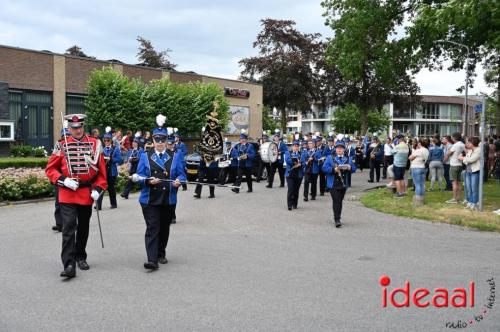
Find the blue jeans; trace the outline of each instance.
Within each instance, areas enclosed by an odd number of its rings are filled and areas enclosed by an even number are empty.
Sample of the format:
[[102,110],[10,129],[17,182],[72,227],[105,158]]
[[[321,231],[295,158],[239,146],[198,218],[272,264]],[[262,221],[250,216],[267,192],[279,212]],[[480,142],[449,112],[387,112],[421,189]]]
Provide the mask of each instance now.
[[475,172],[466,172],[465,175],[465,192],[467,201],[471,203],[476,204],[478,203],[479,195],[478,196],[479,190],[479,171]]
[[411,172],[413,181],[415,186],[415,195],[420,196],[424,196],[425,190],[425,183],[426,169],[424,168],[411,168]]
[[447,190],[451,190],[452,188],[452,184],[451,182],[449,173],[450,169],[450,164],[443,164],[444,170],[444,176],[446,183],[446,188]]

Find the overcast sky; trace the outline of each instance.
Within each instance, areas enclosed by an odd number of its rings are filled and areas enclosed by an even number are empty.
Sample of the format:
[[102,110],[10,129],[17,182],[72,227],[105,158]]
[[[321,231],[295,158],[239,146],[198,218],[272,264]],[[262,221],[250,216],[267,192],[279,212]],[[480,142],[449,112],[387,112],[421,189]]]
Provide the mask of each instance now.
[[[0,0],[0,44],[38,50],[48,50],[61,53],[74,44],[79,45],[86,54],[105,60],[114,59],[133,64],[138,62],[136,58],[138,44],[135,38],[139,35],[151,40],[157,50],[172,49],[171,61],[177,64],[180,71],[194,71],[201,74],[236,79],[240,72],[239,59],[256,54],[252,44],[261,28],[260,20],[264,18],[291,19],[296,21],[298,29],[304,32],[319,32],[327,38],[333,34],[325,25],[319,0],[268,0],[238,1],[219,0],[205,1],[200,0],[170,1],[135,0],[109,1],[88,0],[84,1],[26,0]],[[464,83],[464,71],[450,73],[445,70],[439,72],[422,71],[415,77],[423,94],[446,95],[457,95],[456,88]],[[474,94],[480,90],[489,91],[483,81],[483,71],[478,68],[475,87],[469,94]]]

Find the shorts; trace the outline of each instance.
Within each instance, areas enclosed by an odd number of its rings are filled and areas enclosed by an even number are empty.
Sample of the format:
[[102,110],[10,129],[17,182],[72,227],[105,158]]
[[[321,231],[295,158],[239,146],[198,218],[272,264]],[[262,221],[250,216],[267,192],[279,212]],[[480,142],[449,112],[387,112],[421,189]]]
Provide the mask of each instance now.
[[404,180],[405,168],[406,167],[403,167],[393,166],[394,180],[395,181],[400,181]]
[[449,174],[451,182],[452,181],[461,181],[461,175],[463,168],[462,166],[450,166]]

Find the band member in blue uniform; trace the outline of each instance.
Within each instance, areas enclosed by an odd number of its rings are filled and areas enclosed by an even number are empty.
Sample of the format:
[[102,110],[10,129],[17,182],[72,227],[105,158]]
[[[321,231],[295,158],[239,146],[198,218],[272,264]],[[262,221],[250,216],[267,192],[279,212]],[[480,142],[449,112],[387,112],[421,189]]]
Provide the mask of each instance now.
[[[175,152],[181,152],[183,155],[183,159],[184,165],[185,167],[185,159],[184,159],[187,154],[187,148],[184,142],[181,141],[181,137],[178,128],[174,128],[174,138],[175,136],[174,148]],[[187,190],[187,184],[183,182],[182,186],[182,190],[185,191]]]
[[[238,159],[238,164],[237,177],[234,185],[240,187],[242,180],[244,174],[245,176],[248,188],[247,192],[252,192],[252,168],[253,160],[256,155],[253,145],[247,142],[248,137],[245,130],[243,128],[240,135],[240,142],[233,148],[232,153],[232,158]],[[233,187],[232,191],[239,194],[239,189]]]
[[[121,165],[123,161],[120,150],[119,148],[113,146],[112,139],[111,128],[107,126],[106,131],[103,137],[104,145],[103,151],[104,159],[106,164],[107,176],[107,180],[108,186],[107,188],[110,201],[111,209],[117,208],[116,191],[116,181],[118,173],[117,165]],[[104,195],[101,195],[97,202],[97,207],[100,211],[102,208],[102,203]]]
[[300,144],[298,140],[294,140],[291,153],[287,150],[285,153],[284,158],[286,162],[286,170],[285,174],[287,182],[287,202],[288,210],[297,209],[299,192],[303,176],[303,170],[302,159],[300,149]]
[[[346,136],[345,138],[346,150],[345,154],[351,158],[355,165],[356,165],[356,142],[352,141],[350,136]],[[348,173],[347,175],[347,179],[346,186],[347,188],[351,187],[352,180],[352,173]]]
[[344,155],[345,150],[345,146],[343,142],[340,141],[336,143],[336,156],[332,155],[328,156],[322,168],[327,176],[327,186],[329,189],[332,199],[333,210],[335,226],[338,228],[341,227],[341,216],[343,200],[347,189],[346,184],[348,174],[355,172],[356,167],[351,157]]
[[308,141],[308,149],[302,153],[302,163],[304,166],[304,192],[303,190],[304,201],[308,202],[309,191],[310,186],[311,188],[311,200],[315,200],[317,192],[317,182],[319,170],[318,161],[320,155],[315,147],[316,141],[316,137],[314,137]]
[[284,163],[285,157],[284,159],[285,154],[288,150],[286,143],[283,142],[281,138],[279,129],[276,129],[273,138],[274,143],[278,146],[278,157],[276,162],[272,163],[270,168],[270,172],[268,175],[268,183],[267,187],[272,188],[276,171],[277,169],[280,179],[280,187],[284,187],[285,181],[285,170]]
[[237,159],[231,157],[232,149],[232,143],[225,137],[225,150],[224,155],[221,160],[225,161],[230,160],[230,163],[228,167],[221,168],[220,171],[219,182],[223,185],[227,183],[234,183],[236,179],[237,169],[238,163]]
[[326,176],[322,170],[322,166],[326,158],[325,153],[325,147],[323,144],[323,140],[322,136],[318,133],[317,132],[316,145],[316,150],[317,150],[319,154],[318,163],[319,170],[318,174],[319,182],[319,188],[320,196],[324,196],[324,195],[326,188]]
[[[171,220],[172,220],[174,207],[177,202],[177,190],[181,186],[181,182],[186,181],[186,176],[184,167],[182,154],[178,152],[174,152],[173,145],[174,138],[169,136],[167,131],[163,126],[165,120],[165,116],[159,115],[157,118],[157,123],[159,127],[153,130],[153,136],[154,148],[150,151],[141,155],[135,180],[140,183],[142,188],[139,200],[141,205],[146,225],[145,244],[147,255],[147,260],[143,268],[153,270],[158,269],[158,263],[163,264],[167,264],[166,249],[169,238]],[[171,142],[172,149],[167,149],[166,145],[167,139]]]
[[[127,168],[129,175],[131,176],[136,173],[139,161],[141,155],[144,151],[140,146],[140,139],[137,137],[135,137],[132,143],[132,148],[128,151],[126,156]],[[128,199],[129,194],[135,183],[130,178],[127,182],[121,195],[122,198]]]

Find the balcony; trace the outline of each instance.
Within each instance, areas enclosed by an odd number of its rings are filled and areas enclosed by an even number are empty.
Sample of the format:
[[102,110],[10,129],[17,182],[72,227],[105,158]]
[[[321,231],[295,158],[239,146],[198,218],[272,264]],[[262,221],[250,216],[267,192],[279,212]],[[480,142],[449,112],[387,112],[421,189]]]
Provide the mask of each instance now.
[[314,111],[303,114],[302,115],[302,120],[317,120],[321,121],[328,120],[328,121],[331,120],[331,114],[327,111]]

